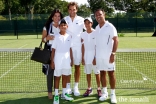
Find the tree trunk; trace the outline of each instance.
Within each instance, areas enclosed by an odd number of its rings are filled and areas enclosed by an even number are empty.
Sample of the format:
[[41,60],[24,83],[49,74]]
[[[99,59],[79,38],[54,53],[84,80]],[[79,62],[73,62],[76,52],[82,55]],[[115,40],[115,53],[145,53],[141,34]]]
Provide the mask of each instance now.
[[11,20],[11,11],[9,7],[8,12],[9,10],[9,20]]

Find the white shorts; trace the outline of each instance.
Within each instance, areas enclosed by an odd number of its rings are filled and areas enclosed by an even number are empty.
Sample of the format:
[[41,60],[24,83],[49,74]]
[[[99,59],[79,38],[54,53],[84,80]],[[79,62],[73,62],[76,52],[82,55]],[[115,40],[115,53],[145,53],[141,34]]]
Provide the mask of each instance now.
[[91,74],[93,69],[94,73],[95,74],[100,74],[100,70],[97,69],[96,65],[88,64],[87,63],[84,67],[84,73],[89,74]]
[[115,70],[115,63],[109,63],[109,59],[100,59],[96,58],[96,62],[97,68],[98,69],[101,71],[111,71]]
[[64,75],[68,75],[66,76],[71,75],[71,69],[62,69],[56,70],[55,68],[54,72],[54,76],[59,76],[57,77]]
[[72,47],[73,57],[74,65],[80,65],[81,63],[82,54],[81,51],[81,47]]

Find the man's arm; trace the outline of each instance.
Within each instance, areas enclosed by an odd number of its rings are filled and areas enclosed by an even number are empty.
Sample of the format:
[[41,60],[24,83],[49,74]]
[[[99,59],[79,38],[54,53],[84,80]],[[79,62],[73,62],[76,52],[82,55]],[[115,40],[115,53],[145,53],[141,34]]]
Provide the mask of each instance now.
[[118,38],[119,37],[115,36],[112,38],[114,41],[112,52],[110,57],[110,61],[108,62],[113,63],[115,60],[115,56],[118,46]]

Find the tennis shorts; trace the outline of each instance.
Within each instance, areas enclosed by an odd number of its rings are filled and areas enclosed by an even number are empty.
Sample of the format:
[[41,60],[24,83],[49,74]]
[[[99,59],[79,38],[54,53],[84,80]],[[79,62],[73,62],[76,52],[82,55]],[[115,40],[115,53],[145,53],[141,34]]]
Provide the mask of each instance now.
[[67,75],[71,75],[71,69],[55,69],[54,72],[54,76],[60,77],[60,76],[64,75],[69,76]]
[[72,47],[73,57],[74,65],[80,65],[81,63],[82,54],[81,51],[81,47]]
[[111,71],[115,70],[115,63],[113,62],[114,63],[109,63],[109,59],[100,59],[96,58],[96,62],[97,68],[98,69],[101,71]]
[[96,65],[88,64],[87,63],[84,67],[84,73],[89,74],[91,74],[93,69],[94,73],[95,74],[100,74],[100,70],[97,69]]

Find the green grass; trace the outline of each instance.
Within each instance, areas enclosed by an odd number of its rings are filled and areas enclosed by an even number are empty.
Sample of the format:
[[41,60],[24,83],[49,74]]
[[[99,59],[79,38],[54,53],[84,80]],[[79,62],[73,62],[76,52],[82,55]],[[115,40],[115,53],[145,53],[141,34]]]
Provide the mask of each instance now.
[[[0,104],[49,104],[53,101],[47,99],[46,84],[46,77],[41,71],[41,64],[35,62],[30,60],[31,52],[12,52],[6,53],[0,52],[0,91]],[[143,104],[141,103],[150,104],[154,104],[156,100],[155,101],[156,94],[155,96],[156,91],[151,89],[155,88],[156,80],[156,71],[154,71],[156,68],[156,53],[153,52],[149,53],[143,52],[135,53],[131,53],[124,52],[120,53],[117,53],[116,68],[117,68],[116,72],[117,82],[116,87],[117,87],[116,91],[117,99],[120,104]],[[156,37],[150,37],[149,34],[143,34],[138,37],[129,37],[135,34],[127,34],[123,37],[119,37],[119,49],[133,49],[152,48],[156,48]],[[0,48],[17,48],[21,49],[28,48],[32,48],[39,46],[41,39],[41,35],[38,36],[38,40],[36,35],[29,35],[25,36],[19,36],[18,40],[13,36],[0,36]],[[110,104],[110,99],[106,100],[105,103],[97,100],[96,95],[96,89],[94,89],[94,93],[92,96],[85,98],[81,96],[79,97],[73,97],[76,99],[72,102],[68,102],[63,100],[62,99],[60,104],[69,104],[73,103],[78,104]],[[81,67],[81,72],[80,89],[87,89],[85,74],[83,72],[83,67]],[[137,98],[135,99],[141,98],[139,99],[147,98],[149,102],[143,102],[145,101],[137,102],[131,100]],[[95,76],[92,73],[92,82],[93,88],[96,88]],[[74,80],[72,74],[72,87]],[[85,90],[81,90],[81,94],[83,94]],[[108,88],[110,88],[109,85],[108,84]]]

